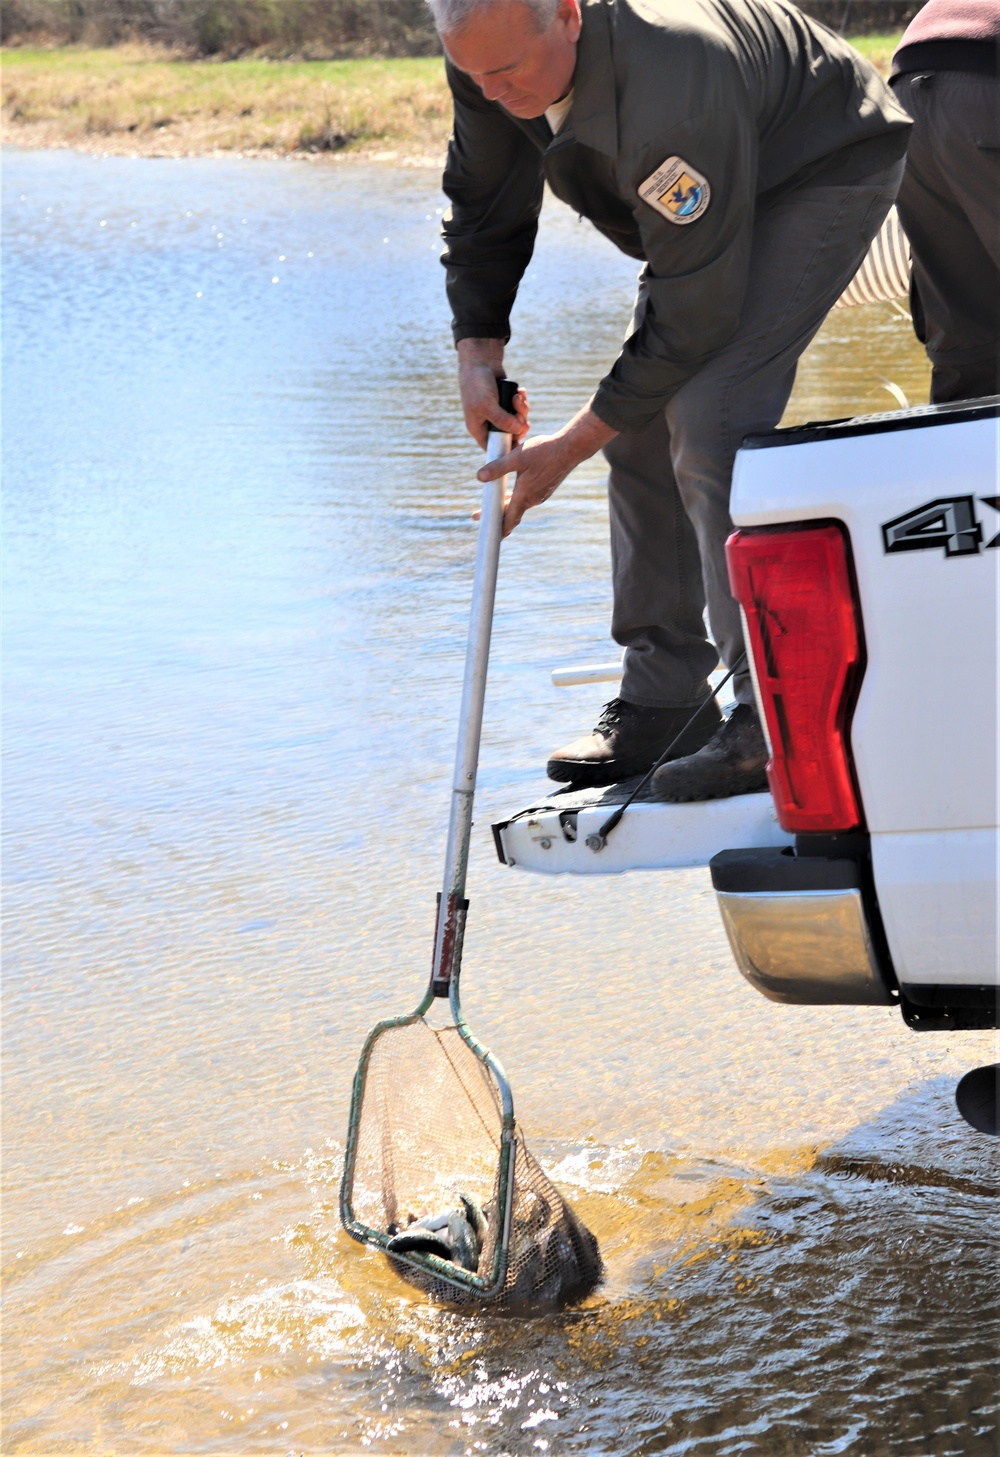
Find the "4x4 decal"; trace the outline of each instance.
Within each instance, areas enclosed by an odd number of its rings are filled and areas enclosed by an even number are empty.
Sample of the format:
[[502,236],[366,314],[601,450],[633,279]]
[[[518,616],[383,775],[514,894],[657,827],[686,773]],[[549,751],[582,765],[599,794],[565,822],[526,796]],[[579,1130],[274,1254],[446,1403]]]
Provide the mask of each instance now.
[[[982,550],[983,528],[976,516],[974,496],[939,498],[883,524],[882,533],[886,553],[941,548],[947,557],[976,555]],[[978,498],[982,503],[1000,513],[1000,496]],[[986,549],[1000,547],[1000,531],[986,545]]]

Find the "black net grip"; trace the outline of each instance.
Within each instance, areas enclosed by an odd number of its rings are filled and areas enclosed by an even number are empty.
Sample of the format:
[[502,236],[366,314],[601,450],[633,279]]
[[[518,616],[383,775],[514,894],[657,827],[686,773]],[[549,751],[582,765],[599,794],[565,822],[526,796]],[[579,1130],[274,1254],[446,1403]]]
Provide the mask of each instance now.
[[[460,961],[466,920],[470,902],[467,898],[457,899],[450,896],[445,918],[440,973],[440,979],[435,978],[437,946],[437,933],[435,937],[435,964],[432,968],[431,990],[434,997],[448,997],[452,977],[456,964]],[[441,892],[437,892],[436,929],[441,917]]]
[[[502,377],[498,377],[497,381],[499,402],[502,409],[509,413],[514,413],[514,397],[518,389],[518,385],[515,381]],[[491,432],[499,431],[500,428],[487,420],[487,430]]]

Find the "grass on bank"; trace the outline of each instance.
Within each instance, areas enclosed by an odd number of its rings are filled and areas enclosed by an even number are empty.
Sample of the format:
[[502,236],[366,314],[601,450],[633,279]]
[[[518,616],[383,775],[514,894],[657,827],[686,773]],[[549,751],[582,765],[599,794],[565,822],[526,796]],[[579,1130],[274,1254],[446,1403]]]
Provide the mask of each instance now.
[[900,30],[895,32],[847,37],[852,45],[876,67],[884,78],[888,78],[892,55],[900,42],[903,32]]
[[[172,156],[220,151],[272,154],[312,153],[440,157],[450,129],[451,109],[441,57],[326,61],[184,60],[145,46],[122,46],[108,49],[5,49],[1,52],[4,140],[27,146],[69,146],[93,151]],[[898,34],[857,37],[853,44],[886,74]]]
[[6,141],[32,146],[72,146],[96,151],[172,155],[226,151],[279,154],[395,151],[405,155],[441,154],[450,129],[451,107],[440,57],[335,61],[186,61],[143,47],[125,46],[104,50],[65,48],[50,50],[6,49],[1,53],[4,131]]

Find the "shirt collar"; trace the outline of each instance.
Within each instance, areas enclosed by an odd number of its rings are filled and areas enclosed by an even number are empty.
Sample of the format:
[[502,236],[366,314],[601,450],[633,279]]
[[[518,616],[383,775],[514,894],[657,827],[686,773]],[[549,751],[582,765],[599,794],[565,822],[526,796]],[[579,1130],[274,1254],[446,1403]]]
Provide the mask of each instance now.
[[610,29],[612,0],[581,0],[582,27],[577,50],[577,60],[573,78],[573,107],[559,138],[571,131],[577,142],[610,156],[617,155],[618,147],[617,113]]

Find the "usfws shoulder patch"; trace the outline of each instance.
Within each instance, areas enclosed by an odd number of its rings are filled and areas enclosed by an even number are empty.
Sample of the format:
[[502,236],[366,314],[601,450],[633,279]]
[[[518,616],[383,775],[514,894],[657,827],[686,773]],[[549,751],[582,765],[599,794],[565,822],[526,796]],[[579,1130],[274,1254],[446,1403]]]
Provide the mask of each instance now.
[[692,223],[704,214],[711,200],[710,185],[704,176],[679,156],[670,156],[638,188],[639,197],[674,224],[683,225]]

